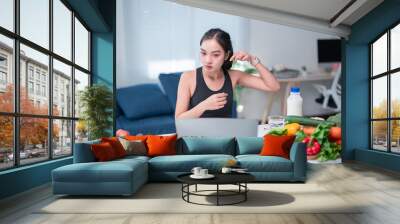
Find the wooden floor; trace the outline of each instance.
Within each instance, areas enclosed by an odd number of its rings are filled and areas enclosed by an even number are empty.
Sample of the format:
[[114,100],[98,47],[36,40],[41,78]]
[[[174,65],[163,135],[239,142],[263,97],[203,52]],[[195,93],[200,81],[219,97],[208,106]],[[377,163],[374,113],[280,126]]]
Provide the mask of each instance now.
[[[50,186],[46,185],[6,200],[0,201],[0,223],[5,223],[9,224],[14,223],[44,224],[55,223],[83,223],[87,224],[91,223],[122,224],[135,223],[139,224],[158,223],[166,224],[193,223],[205,224],[210,223],[214,224],[225,223],[233,224],[242,223],[250,224],[257,223],[302,223],[306,224],[319,223],[359,223],[400,224],[400,174],[391,172],[357,163],[346,163],[342,164],[310,165],[308,175],[308,183],[316,183],[324,187],[350,203],[353,201],[362,202],[367,205],[363,208],[361,213],[353,214],[242,214],[129,214],[39,214],[33,213],[35,209],[48,203],[54,199],[51,193]],[[316,201],[315,203],[324,203]]]

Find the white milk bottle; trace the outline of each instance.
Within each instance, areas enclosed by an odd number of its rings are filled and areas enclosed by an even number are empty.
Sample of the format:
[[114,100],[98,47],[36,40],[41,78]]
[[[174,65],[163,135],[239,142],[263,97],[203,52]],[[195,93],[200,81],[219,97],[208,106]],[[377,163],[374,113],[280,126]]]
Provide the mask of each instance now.
[[291,87],[291,91],[289,96],[287,99],[287,115],[293,115],[302,116],[303,114],[302,108],[303,100],[300,94],[300,88],[298,87]]

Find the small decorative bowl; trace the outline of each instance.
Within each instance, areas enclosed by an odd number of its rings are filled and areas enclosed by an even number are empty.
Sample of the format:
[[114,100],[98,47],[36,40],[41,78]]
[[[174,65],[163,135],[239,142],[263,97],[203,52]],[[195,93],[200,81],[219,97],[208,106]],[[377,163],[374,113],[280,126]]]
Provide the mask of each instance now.
[[314,155],[307,155],[307,160],[316,160],[318,158],[318,154]]

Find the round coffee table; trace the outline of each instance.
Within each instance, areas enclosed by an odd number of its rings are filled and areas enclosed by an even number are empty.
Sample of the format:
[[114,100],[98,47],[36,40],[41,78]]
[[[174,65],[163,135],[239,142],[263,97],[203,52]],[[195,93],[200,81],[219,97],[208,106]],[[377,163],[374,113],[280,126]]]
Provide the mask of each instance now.
[[[178,175],[177,180],[183,184],[181,189],[182,193],[182,199],[187,202],[190,203],[202,205],[217,205],[217,206],[238,204],[247,200],[247,193],[249,190],[246,184],[255,180],[254,176],[248,173],[226,173],[228,174],[217,173],[213,174],[215,177],[211,179],[195,179],[190,177],[191,173],[186,174]],[[190,196],[216,197],[216,204],[207,204],[197,203],[190,200]],[[232,196],[241,196],[239,200],[229,203],[220,203],[221,197],[229,197]],[[198,190],[196,185],[216,185],[216,190]],[[220,185],[234,185],[238,186],[238,190],[228,190],[220,189]],[[190,191],[190,186],[195,185],[195,191]],[[206,194],[204,193],[215,192],[215,194]]]

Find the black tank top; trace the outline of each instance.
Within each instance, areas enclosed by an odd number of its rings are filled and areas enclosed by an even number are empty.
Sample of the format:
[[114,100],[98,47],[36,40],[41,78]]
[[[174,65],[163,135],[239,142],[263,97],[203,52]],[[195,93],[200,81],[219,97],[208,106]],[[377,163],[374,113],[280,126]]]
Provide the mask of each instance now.
[[210,117],[232,117],[233,92],[232,87],[232,83],[228,71],[223,69],[225,79],[222,88],[217,91],[213,91],[209,89],[206,83],[205,83],[202,71],[202,67],[196,68],[196,85],[194,93],[190,100],[189,110],[191,109],[206,99],[210,96],[214,94],[223,92],[227,93],[227,102],[224,107],[217,110],[207,110],[200,116],[201,118]]

